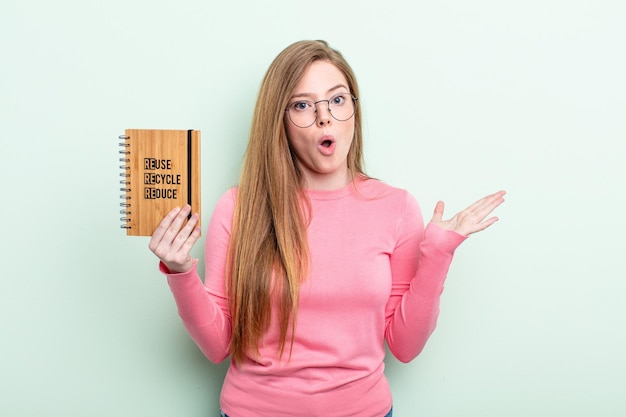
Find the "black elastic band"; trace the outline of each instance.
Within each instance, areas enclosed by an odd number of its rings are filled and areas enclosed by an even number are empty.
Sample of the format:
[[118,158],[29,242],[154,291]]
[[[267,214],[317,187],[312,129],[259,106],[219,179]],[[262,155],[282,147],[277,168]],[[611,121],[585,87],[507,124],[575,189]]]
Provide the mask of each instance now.
[[[192,174],[193,170],[192,163],[193,160],[192,155],[192,134],[193,130],[188,130],[187,135],[187,202],[192,208]],[[191,218],[192,212],[190,212],[188,218]]]

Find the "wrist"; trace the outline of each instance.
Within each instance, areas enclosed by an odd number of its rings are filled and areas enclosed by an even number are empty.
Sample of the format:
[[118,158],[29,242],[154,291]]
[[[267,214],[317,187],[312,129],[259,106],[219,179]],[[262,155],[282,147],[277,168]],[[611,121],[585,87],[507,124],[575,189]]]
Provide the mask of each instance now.
[[187,273],[192,270],[195,264],[196,260],[191,260],[184,264],[172,263],[168,263],[161,260],[159,268],[163,273],[172,275],[179,274],[183,274]]

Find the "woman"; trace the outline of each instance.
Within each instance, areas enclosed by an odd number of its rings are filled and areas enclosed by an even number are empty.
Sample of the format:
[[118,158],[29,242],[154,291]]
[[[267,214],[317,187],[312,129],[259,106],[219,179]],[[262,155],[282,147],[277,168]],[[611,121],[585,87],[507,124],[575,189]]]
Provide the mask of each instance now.
[[321,41],[296,41],[279,54],[268,69],[259,92],[239,186],[226,192],[217,204],[207,230],[205,249],[206,275],[204,285],[196,273],[196,261],[188,254],[199,237],[196,213],[186,222],[191,208],[176,209],[165,217],[151,238],[150,249],[161,259],[160,270],[166,274],[185,326],[203,353],[214,363],[231,356],[231,364],[224,382],[220,403],[223,415],[234,417],[275,416],[391,416],[392,397],[384,371],[385,341],[396,358],[406,363],[419,354],[436,325],[443,284],[455,249],[467,236],[491,226],[498,218],[485,219],[503,200],[504,191],[487,196],[451,218],[443,221],[444,204],[440,201],[426,230],[417,201],[407,192],[367,177],[363,171],[361,120],[358,88],[353,72],[340,53]]

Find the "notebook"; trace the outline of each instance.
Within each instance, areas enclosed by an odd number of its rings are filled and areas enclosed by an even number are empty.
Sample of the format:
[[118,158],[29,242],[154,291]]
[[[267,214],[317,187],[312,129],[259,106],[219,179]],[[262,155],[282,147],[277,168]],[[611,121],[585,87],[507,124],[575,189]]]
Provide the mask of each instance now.
[[125,229],[128,236],[151,236],[163,217],[174,208],[190,204],[193,213],[200,213],[201,204],[200,197],[200,131],[193,130],[126,129],[125,134],[119,136],[121,171],[121,212],[121,228]]

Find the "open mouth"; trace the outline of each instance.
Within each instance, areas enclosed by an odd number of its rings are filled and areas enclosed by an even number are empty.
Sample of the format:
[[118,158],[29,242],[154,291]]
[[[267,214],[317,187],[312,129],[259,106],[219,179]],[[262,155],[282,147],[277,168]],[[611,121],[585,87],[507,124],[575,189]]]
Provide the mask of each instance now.
[[318,144],[318,148],[320,152],[324,155],[329,156],[333,154],[335,149],[336,143],[334,137],[331,135],[324,135]]

